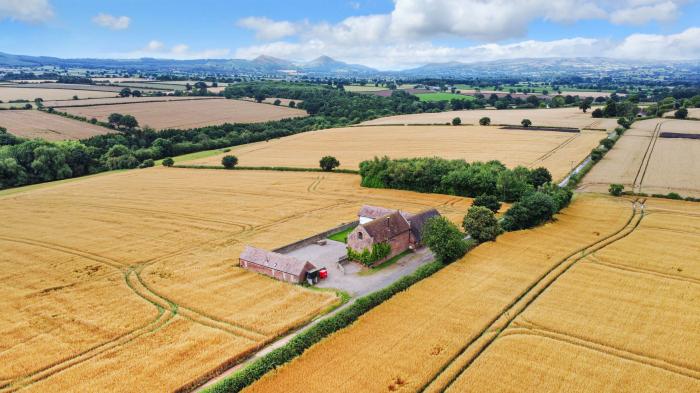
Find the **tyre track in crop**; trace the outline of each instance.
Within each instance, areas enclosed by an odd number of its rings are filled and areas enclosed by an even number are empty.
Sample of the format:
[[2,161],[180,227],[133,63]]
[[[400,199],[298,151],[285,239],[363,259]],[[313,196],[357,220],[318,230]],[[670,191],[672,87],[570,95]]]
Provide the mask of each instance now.
[[642,161],[633,181],[633,192],[642,192],[642,187],[643,181],[646,174],[647,170],[655,145],[660,133],[661,126],[665,121],[659,121],[653,130],[651,138],[644,155]]
[[642,210],[638,209],[637,204],[638,200],[634,200],[631,215],[621,228],[610,234],[572,252],[550,268],[507,305],[475,337],[464,345],[438,372],[432,379],[417,390],[424,392],[445,391],[500,335],[502,331],[508,328],[516,317],[520,314],[560,277],[579,261],[591,253],[607,246],[629,235],[640,223],[644,213],[643,208],[644,201],[641,202]]
[[567,139],[556,147],[533,161],[529,164],[530,166],[534,165],[539,162],[542,162],[547,159],[570,143],[576,139],[580,136],[580,133],[578,133],[573,136]]
[[666,273],[650,269],[629,266],[612,262],[602,261],[593,253],[584,263],[588,263],[602,266],[609,269],[620,270],[633,273],[651,275],[667,279],[675,280],[693,284],[700,285],[700,279],[679,275]]

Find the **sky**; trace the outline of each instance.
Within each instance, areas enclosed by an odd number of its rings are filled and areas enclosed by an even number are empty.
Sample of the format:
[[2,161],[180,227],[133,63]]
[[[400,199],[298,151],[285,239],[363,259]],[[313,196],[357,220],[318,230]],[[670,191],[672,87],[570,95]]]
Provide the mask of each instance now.
[[350,63],[361,64],[385,70],[410,68],[430,63],[455,61],[466,62],[519,58],[599,56],[635,60],[700,60],[700,0],[360,0],[228,1],[200,0],[196,1],[164,0],[0,0],[0,52],[61,57],[126,58],[148,57],[182,59],[207,58],[253,58],[266,55],[302,62],[324,55]]

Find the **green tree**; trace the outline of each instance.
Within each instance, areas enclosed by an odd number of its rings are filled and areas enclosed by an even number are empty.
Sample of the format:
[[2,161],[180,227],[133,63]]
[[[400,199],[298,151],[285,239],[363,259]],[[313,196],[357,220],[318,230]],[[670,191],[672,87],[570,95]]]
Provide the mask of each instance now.
[[119,113],[113,113],[108,116],[108,123],[112,125],[117,126],[119,125],[123,117],[123,115]]
[[273,104],[273,105],[278,106],[282,105],[281,104],[281,100],[280,99],[276,99]]
[[130,130],[135,128],[139,126],[138,122],[133,115],[123,115],[119,121],[119,126],[123,127]]
[[325,156],[319,161],[320,166],[323,171],[332,171],[332,170],[340,165],[340,163],[335,157],[331,156]]
[[494,195],[488,195],[484,194],[476,197],[473,201],[472,206],[479,206],[487,208],[495,213],[499,211],[502,205],[498,200],[498,198]]
[[4,158],[0,158],[0,189],[24,185],[28,182],[28,175],[24,167],[19,164],[15,158],[9,157]]
[[600,118],[604,117],[604,113],[602,109],[601,108],[597,108],[591,112],[593,118]]
[[528,119],[524,119],[521,121],[521,125],[526,128],[532,125],[532,121]]
[[492,120],[488,117],[483,117],[479,120],[479,124],[482,126],[486,126],[490,125],[491,121]]
[[543,167],[539,167],[534,169],[530,172],[529,179],[530,183],[536,188],[541,186],[552,181],[552,176],[548,169]]
[[122,97],[129,97],[131,94],[131,89],[127,87],[126,87],[122,89],[119,94]]
[[238,159],[236,156],[232,155],[225,155],[222,159],[222,165],[227,169],[233,169],[238,163]]
[[601,149],[597,148],[596,148],[591,151],[591,159],[595,162],[599,161],[603,157],[604,153]]
[[175,162],[174,162],[173,158],[169,157],[167,157],[162,161],[162,165],[167,167],[171,167],[173,166]]
[[295,108],[296,106],[296,102],[294,101],[290,101],[288,105],[291,108]]
[[41,181],[48,181],[64,179],[72,176],[72,172],[65,159],[65,154],[58,148],[54,146],[42,146],[34,149],[34,159],[30,165],[32,176]]
[[462,226],[466,232],[473,239],[480,243],[483,242],[496,240],[494,239],[503,232],[497,219],[492,211],[485,207],[479,206],[472,206],[464,217]]
[[457,117],[456,117],[452,119],[452,124],[453,126],[457,126],[461,124],[461,118]]
[[674,117],[677,119],[686,119],[688,115],[688,110],[685,108],[681,108],[676,111],[675,110]]
[[610,184],[609,189],[609,193],[614,196],[620,196],[622,193],[624,189],[624,186],[621,184]]
[[266,97],[265,95],[261,93],[256,93],[258,94],[255,94],[254,98],[256,102],[260,103],[266,99]]
[[524,229],[533,227],[543,223],[550,219],[558,210],[558,205],[552,196],[541,192],[535,192],[524,196],[521,200],[513,204],[509,210],[505,213],[502,225],[504,229],[510,231]]
[[589,100],[585,99],[587,100],[584,100],[580,101],[579,108],[580,109],[584,112],[582,113],[586,113],[587,110],[591,108],[591,104]]
[[464,240],[464,236],[454,224],[444,217],[439,216],[429,219],[425,224],[422,235],[422,241],[431,250],[438,260],[444,263],[450,263],[462,257],[469,249],[474,244]]

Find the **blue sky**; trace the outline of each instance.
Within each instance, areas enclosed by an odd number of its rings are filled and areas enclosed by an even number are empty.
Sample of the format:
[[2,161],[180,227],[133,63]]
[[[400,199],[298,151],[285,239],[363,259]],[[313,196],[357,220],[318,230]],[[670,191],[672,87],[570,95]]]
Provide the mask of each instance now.
[[99,57],[228,58],[239,57],[250,58],[263,54],[303,61],[325,54],[345,61],[383,68],[403,68],[431,62],[488,60],[519,57],[602,56],[648,59],[700,59],[700,5],[697,1],[675,0],[591,0],[584,2],[569,0],[435,0],[235,1],[200,0],[195,2],[172,1],[0,0],[0,52],[65,57]]

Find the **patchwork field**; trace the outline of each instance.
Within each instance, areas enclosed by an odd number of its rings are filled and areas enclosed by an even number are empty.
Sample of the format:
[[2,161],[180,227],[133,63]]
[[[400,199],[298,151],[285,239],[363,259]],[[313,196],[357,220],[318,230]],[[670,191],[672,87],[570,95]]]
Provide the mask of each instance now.
[[567,127],[613,130],[617,125],[617,119],[601,119],[592,118],[589,112],[585,114],[577,108],[557,108],[553,109],[540,109],[484,110],[469,110],[392,116],[371,120],[361,124],[366,125],[424,124],[446,124],[456,117],[460,117],[463,124],[469,124],[478,125],[479,120],[483,117],[490,117],[492,125],[520,125],[521,121],[526,118],[531,120],[533,126],[546,126]]
[[0,100],[4,101],[15,100],[27,100],[32,101],[36,98],[41,98],[45,100],[69,100],[77,95],[80,99],[87,98],[91,98],[114,97],[116,94],[112,92],[62,89],[38,88],[0,86]]
[[[173,96],[154,96],[150,97],[123,97],[97,98],[81,100],[60,100],[44,101],[44,106],[49,107],[62,108],[60,107],[82,106],[101,105],[105,105],[109,104],[113,105],[130,103],[153,102],[176,101],[199,100],[224,99],[219,97]],[[113,108],[119,108],[117,105]]]
[[245,123],[262,122],[287,118],[306,116],[306,111],[285,107],[235,100],[214,100],[181,101],[165,102],[124,104],[119,106],[109,105],[68,108],[67,112],[73,114],[106,121],[110,114],[115,112],[133,115],[138,121],[141,126],[149,126],[159,130],[168,128],[185,129],[230,123]]
[[415,212],[433,205],[456,222],[470,205],[469,199],[401,191],[361,189],[356,175],[280,172],[201,170],[155,168],[86,178],[0,197],[3,207],[3,224],[0,228],[0,274],[4,283],[0,291],[0,391],[104,391],[172,391],[192,384],[229,365],[280,334],[318,314],[338,301],[334,294],[286,284],[237,268],[237,257],[246,244],[272,249],[356,218],[358,207],[366,203]]
[[658,136],[663,132],[673,132],[695,134],[700,133],[700,122],[688,120],[662,119],[651,119],[635,122],[614,147],[591,171],[583,180],[580,187],[582,191],[607,192],[610,183],[624,184],[627,190],[638,192],[666,194],[670,192],[676,192],[684,196],[700,197],[700,162],[697,158],[700,154],[700,139],[672,138],[662,138]]
[[[379,127],[352,127],[309,132],[264,142],[235,147],[227,154],[236,154],[242,166],[271,166],[318,167],[320,158],[326,155],[334,155],[341,163],[341,168],[357,169],[361,161],[384,155],[394,158],[429,156],[438,156],[450,159],[465,159],[469,161],[485,161],[497,159],[510,167],[521,165],[533,167],[543,166],[549,169],[555,179],[562,178],[598,144],[605,134],[598,131],[584,131],[580,133],[572,133],[541,131],[503,130],[497,127],[449,126],[383,126]],[[220,165],[223,154],[192,161],[187,164]]]
[[361,317],[356,323],[320,342],[298,358],[255,383],[246,392],[282,390],[288,392],[419,391],[432,392],[445,391],[531,392],[538,391],[592,392],[687,392],[700,390],[700,351],[692,343],[700,341],[700,304],[696,301],[700,295],[700,205],[681,202],[648,200],[644,214],[629,201],[595,196],[580,196],[553,222],[537,229],[504,234],[494,243],[482,244],[464,258],[396,296]]
[[52,114],[45,113],[37,110],[2,110],[0,113],[0,126],[7,128],[8,132],[21,137],[28,138],[40,138],[51,141],[75,139],[82,139],[97,135],[106,134],[112,132],[109,129],[99,126],[75,120]]

